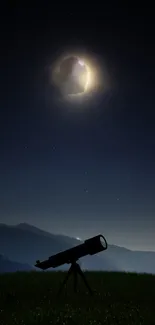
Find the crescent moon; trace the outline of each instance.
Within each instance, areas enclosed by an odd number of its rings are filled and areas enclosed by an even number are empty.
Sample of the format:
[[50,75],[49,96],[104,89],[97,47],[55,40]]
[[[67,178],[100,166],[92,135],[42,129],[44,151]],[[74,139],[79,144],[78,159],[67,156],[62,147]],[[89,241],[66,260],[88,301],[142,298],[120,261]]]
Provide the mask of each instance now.
[[77,69],[75,72],[78,79],[78,81],[81,77],[81,85],[83,89],[81,92],[77,93],[66,94],[64,93],[62,88],[62,94],[65,99],[70,101],[75,100],[75,103],[78,99],[81,100],[88,101],[89,98],[91,98],[91,93],[95,94],[98,89],[102,87],[102,82],[101,77],[100,70],[96,63],[96,61],[87,56],[83,55],[82,53],[77,54],[76,52],[72,53],[70,52],[69,54],[60,56],[53,66],[52,70],[51,71],[51,82],[55,82],[54,83],[59,89],[60,87],[60,81],[59,76],[60,66],[63,61],[71,57],[76,57],[78,61],[77,62],[81,67],[85,67],[85,71],[81,69],[81,71]]

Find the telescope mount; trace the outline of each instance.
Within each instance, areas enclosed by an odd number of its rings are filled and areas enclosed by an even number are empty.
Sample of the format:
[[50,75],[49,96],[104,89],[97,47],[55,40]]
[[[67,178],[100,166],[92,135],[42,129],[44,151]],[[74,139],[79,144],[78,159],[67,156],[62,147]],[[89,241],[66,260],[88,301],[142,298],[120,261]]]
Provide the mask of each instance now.
[[77,293],[77,289],[78,275],[79,273],[79,275],[82,279],[90,294],[91,296],[93,293],[93,292],[90,287],[87,281],[83,272],[80,267],[80,266],[77,262],[77,260],[75,260],[71,262],[71,265],[68,271],[67,275],[62,283],[58,292],[58,295],[60,295],[69,278],[71,275],[72,274],[73,274],[74,280],[74,292]]

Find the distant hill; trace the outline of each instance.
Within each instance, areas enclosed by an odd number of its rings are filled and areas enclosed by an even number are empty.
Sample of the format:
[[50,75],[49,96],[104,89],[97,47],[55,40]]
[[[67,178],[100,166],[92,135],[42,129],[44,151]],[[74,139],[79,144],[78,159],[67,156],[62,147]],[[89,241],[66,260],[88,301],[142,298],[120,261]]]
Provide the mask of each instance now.
[[113,245],[109,245],[108,250],[104,252],[104,255],[109,257],[120,269],[121,270],[128,272],[146,273],[150,273],[155,274],[155,252],[139,251],[134,251],[121,247],[120,247]]
[[33,268],[27,264],[24,264],[13,261],[11,261],[6,257],[2,255],[0,255],[0,273],[12,272],[21,271],[31,271]]
[[[52,255],[70,248],[80,244],[80,241],[74,238],[69,237],[61,235],[56,235],[46,232],[35,227],[24,223],[16,226],[9,226],[4,224],[0,224],[0,253],[6,255],[12,260],[14,260],[20,263],[27,263],[32,266],[34,265],[37,259],[42,260],[47,258]],[[81,259],[81,264],[84,269],[99,270],[117,270],[117,266],[113,262],[107,255],[102,257],[98,255],[94,256],[88,256]],[[62,267],[59,269],[68,269],[68,265]]]
[[[9,226],[4,224],[0,224],[0,253],[6,256],[8,256],[9,260],[13,260],[24,265],[26,263],[32,267],[35,263],[37,259],[43,260],[54,254],[80,244],[79,240],[67,236],[59,235],[55,235],[25,223],[23,223],[16,226]],[[149,273],[155,273],[155,252],[145,252],[131,251],[131,250],[113,245],[109,245],[107,250],[96,255],[92,256],[87,256],[81,259],[80,262],[83,269],[113,271],[125,271]],[[68,265],[64,265],[58,269],[68,269]]]

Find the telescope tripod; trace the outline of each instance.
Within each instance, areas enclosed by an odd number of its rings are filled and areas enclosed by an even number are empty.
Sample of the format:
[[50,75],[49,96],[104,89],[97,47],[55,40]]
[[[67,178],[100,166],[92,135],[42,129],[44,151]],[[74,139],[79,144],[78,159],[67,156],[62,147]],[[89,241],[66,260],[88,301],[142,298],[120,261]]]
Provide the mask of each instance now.
[[58,292],[58,294],[59,296],[62,291],[62,290],[67,282],[71,274],[73,274],[74,278],[74,291],[76,294],[77,290],[77,286],[78,274],[80,275],[88,290],[91,295],[93,294],[93,293],[84,275],[84,274],[81,269],[79,264],[75,261],[71,263],[71,266],[68,272],[66,277],[63,282]]

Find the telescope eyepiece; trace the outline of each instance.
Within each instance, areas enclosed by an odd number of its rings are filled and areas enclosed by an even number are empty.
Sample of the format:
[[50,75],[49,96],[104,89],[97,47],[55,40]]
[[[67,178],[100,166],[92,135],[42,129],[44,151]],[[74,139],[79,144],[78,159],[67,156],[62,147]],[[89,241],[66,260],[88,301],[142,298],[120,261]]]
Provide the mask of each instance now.
[[107,249],[107,242],[105,238],[103,237],[105,236],[100,235],[100,240],[102,247],[103,245],[104,250]]

